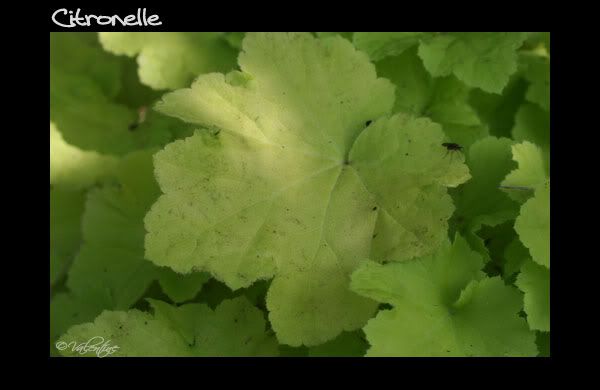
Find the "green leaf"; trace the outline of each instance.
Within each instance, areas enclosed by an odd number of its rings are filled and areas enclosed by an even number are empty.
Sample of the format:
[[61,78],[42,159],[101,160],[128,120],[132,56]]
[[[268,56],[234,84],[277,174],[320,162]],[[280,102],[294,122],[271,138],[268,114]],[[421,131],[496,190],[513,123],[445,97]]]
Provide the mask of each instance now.
[[487,129],[481,122],[477,114],[469,104],[469,88],[452,76],[437,78],[432,78],[424,68],[415,48],[404,51],[401,55],[386,58],[376,63],[378,75],[387,78],[396,85],[396,103],[393,110],[418,116],[426,116],[440,124],[449,139],[467,148],[478,139],[487,135]]
[[316,32],[317,37],[322,38],[326,38],[330,37],[339,36],[338,35],[350,41],[352,41],[353,37],[353,33],[351,32]]
[[527,321],[531,329],[547,332],[550,332],[550,272],[548,268],[537,264],[532,261],[527,261],[522,267],[516,282],[517,287],[524,292],[524,308],[527,315]]
[[152,300],[151,304],[154,310],[154,314],[131,310],[127,312],[113,311],[104,311],[94,322],[73,327],[60,340],[63,348],[61,352],[64,356],[97,356],[98,351],[91,350],[81,354],[74,346],[85,342],[93,338],[98,342],[117,347],[112,355],[101,351],[99,356],[129,357],[146,356],[159,357],[224,356],[276,356],[278,352],[274,337],[266,332],[263,314],[242,297],[224,302],[213,311],[208,306],[201,304],[188,304],[177,307],[171,306],[163,302]]
[[50,188],[50,282],[52,286],[65,275],[81,243],[81,217],[83,213],[85,197],[83,191],[70,191],[57,188]]
[[[115,100],[121,88],[121,63],[117,58],[103,51],[93,35],[97,47],[93,50],[94,56],[88,55],[89,41],[77,38],[80,33],[70,33],[66,35],[62,33],[51,33],[50,90],[50,118],[57,126],[66,142],[81,149],[107,154],[122,155],[134,150],[161,145],[169,141],[172,135],[160,128],[155,128],[153,132],[132,131],[131,125],[137,122],[138,116],[136,110],[122,104],[117,104]],[[75,36],[67,39],[71,35]]]
[[529,50],[535,51],[539,51],[543,52],[547,55],[549,55],[550,49],[550,32],[529,32],[525,44]]
[[429,105],[425,110],[424,115],[428,116],[434,121],[441,124],[449,140],[459,144],[468,149],[472,144],[488,135],[488,131],[487,127],[483,125],[474,109],[468,104],[469,90],[465,85],[452,76],[435,79],[433,95]]
[[284,357],[307,357],[308,355],[308,348],[304,346],[296,347],[292,347],[284,344],[280,344],[279,347],[279,356]]
[[453,74],[459,79],[472,87],[480,88],[486,92],[501,93],[508,82],[510,77],[517,69],[517,50],[522,44],[526,37],[526,33],[508,32],[463,32],[439,34],[424,40],[419,47],[419,55],[423,61],[425,68],[434,76],[438,77]]
[[539,352],[538,356],[545,357],[549,357],[551,352],[550,347],[550,332],[537,332],[536,344],[537,344]]
[[343,332],[360,328],[375,310],[375,303],[348,291],[349,276],[362,257],[383,258],[397,253],[398,260],[432,252],[442,242],[453,207],[445,188],[463,183],[470,175],[459,157],[452,162],[444,158],[443,131],[431,121],[401,116],[386,117],[393,104],[393,88],[387,80],[377,78],[372,64],[347,41],[339,37],[318,40],[309,34],[247,33],[239,60],[242,71],[252,78],[241,85],[229,85],[222,74],[201,75],[190,88],[167,94],[158,106],[160,111],[211,129],[169,145],[155,156],[156,176],[163,193],[146,217],[146,256],[158,265],[171,267],[176,271],[205,270],[234,289],[248,286],[256,280],[274,278],[267,297],[270,319],[279,341],[293,346],[322,344]]
[[394,112],[402,112],[416,116],[421,116],[426,110],[432,99],[433,92],[435,81],[424,68],[420,59],[417,55],[416,48],[412,48],[396,56],[389,56],[376,62],[376,69],[379,76],[389,79],[396,87]]
[[84,151],[66,143],[61,134],[52,122],[50,124],[50,182],[51,186],[67,190],[79,190],[87,188],[97,183],[104,181],[113,176],[114,171],[118,163],[118,158],[104,155],[91,151]]
[[355,32],[353,38],[353,42],[358,49],[366,52],[373,61],[378,61],[386,57],[399,55],[413,46],[418,45],[419,41],[432,35],[432,33],[418,32]]
[[537,354],[534,334],[528,330],[526,322],[518,316],[522,302],[522,296],[515,288],[504,285],[501,279],[482,276],[481,269],[484,260],[458,235],[453,245],[445,245],[434,255],[408,262],[383,265],[368,261],[352,275],[352,289],[363,295],[392,305],[393,309],[380,311],[375,318],[370,320],[364,329],[371,346],[366,356],[533,356]]
[[67,285],[71,292],[83,299],[88,296],[101,300],[105,309],[118,310],[127,309],[141,298],[153,280],[158,279],[165,292],[176,302],[192,298],[200,290],[208,275],[193,273],[177,278],[170,269],[160,269],[144,258],[144,230],[143,219],[152,204],[158,198],[159,190],[153,174],[152,157],[154,150],[134,152],[124,157],[117,170],[117,183],[89,191],[82,223],[84,242],[68,274]]
[[157,91],[141,83],[138,74],[138,65],[134,58],[124,57],[117,57],[121,63],[121,83],[122,87],[114,100],[115,103],[122,104],[134,109],[139,109],[140,107],[149,106],[161,97],[164,91]]
[[[498,225],[492,226],[484,225],[477,233],[477,237],[483,240],[487,253],[483,253],[484,257],[489,258],[490,261],[486,263],[485,270],[488,276],[505,276],[504,272],[506,260],[505,255],[506,248],[515,240],[519,240],[514,228],[514,220],[510,220]],[[474,250],[478,249],[471,245]]]
[[536,189],[534,197],[528,200],[521,208],[520,214],[517,218],[515,224],[515,228],[523,244],[528,248],[533,260],[537,263],[550,269],[550,184],[549,180],[544,184]]
[[522,78],[515,74],[510,79],[502,94],[488,93],[476,88],[470,90],[469,102],[483,122],[488,127],[490,135],[497,137],[511,137],[511,133],[515,123],[515,119],[517,112],[525,101],[525,94],[529,84]]
[[456,207],[456,211],[452,221],[454,229],[464,234],[478,231],[482,225],[494,226],[515,218],[518,213],[518,204],[498,187],[504,178],[516,165],[512,160],[511,145],[513,141],[503,138],[487,137],[473,144],[467,153],[466,162],[472,174],[472,179],[463,185],[450,191],[453,197]]
[[360,357],[364,356],[368,346],[367,342],[362,331],[356,331],[354,332],[345,332],[341,334],[333,340],[317,346],[309,348],[308,356],[313,357]]
[[88,297],[86,299],[82,299],[70,293],[60,292],[53,296],[50,303],[50,351],[52,356],[58,356],[58,351],[55,344],[59,341],[60,336],[64,334],[70,327],[74,325],[91,321],[102,312],[104,308],[104,304]]
[[544,160],[544,164],[547,170],[549,169],[550,159],[550,118],[549,113],[533,104],[526,103],[522,105],[517,114],[514,127],[512,130],[512,136],[515,141],[528,141],[536,145],[542,149]]
[[242,46],[242,42],[244,37],[245,37],[245,32],[225,32],[224,36],[223,37],[232,47],[239,50]]
[[545,56],[536,55],[528,53],[522,53],[520,57],[522,70],[524,77],[530,83],[526,96],[527,100],[536,104],[537,104],[546,111],[550,111],[550,58]]
[[187,87],[194,78],[201,74],[219,71],[226,72],[233,69],[235,65],[236,50],[222,37],[222,33],[196,32],[101,32],[99,35],[100,41],[105,50],[120,55],[137,56],[139,77],[143,83],[155,89],[174,89]]
[[470,248],[468,243],[458,234],[453,244],[446,242],[432,255],[410,261],[383,265],[370,261],[360,267],[352,276],[352,289],[379,302],[389,303],[393,305],[403,305],[410,301],[423,304],[436,304],[441,302],[445,304],[451,304],[458,299],[461,291],[471,280],[482,278],[483,258]]
[[544,184],[547,179],[549,171],[549,167],[544,160],[542,149],[529,142],[524,142],[512,146],[513,159],[518,163],[518,168],[510,172],[501,184],[505,192],[513,199],[519,202],[523,203],[532,196],[536,188]]
[[201,273],[195,272],[183,275],[175,272],[168,268],[160,268],[158,272],[158,281],[163,291],[176,303],[184,302],[195,297],[209,279],[211,277],[206,273]]
[[503,276],[507,279],[511,278],[512,276],[520,271],[522,266],[526,261],[530,259],[529,251],[523,245],[518,238],[512,241],[505,249],[504,258],[505,256],[505,261],[503,265]]
[[50,35],[50,69],[59,69],[66,74],[83,76],[87,80],[97,87],[101,95],[111,98],[115,97],[119,92],[121,88],[121,66],[119,59],[105,52],[99,44],[95,33],[71,32],[52,32]]

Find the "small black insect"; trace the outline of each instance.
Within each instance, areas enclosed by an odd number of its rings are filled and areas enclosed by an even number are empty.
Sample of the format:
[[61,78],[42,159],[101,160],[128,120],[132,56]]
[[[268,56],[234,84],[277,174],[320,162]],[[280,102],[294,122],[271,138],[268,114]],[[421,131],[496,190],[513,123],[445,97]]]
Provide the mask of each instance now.
[[457,152],[462,151],[463,147],[458,144],[454,143],[446,142],[441,144],[447,149],[445,156],[444,154],[444,158],[445,157],[450,153],[452,153],[451,155],[451,159],[452,157],[454,152]]
[[442,146],[447,147],[445,148],[449,151],[460,151],[464,148],[458,144],[446,142],[447,143],[442,143]]
[[366,120],[365,126],[368,127],[372,122],[372,120],[368,120],[367,122]]

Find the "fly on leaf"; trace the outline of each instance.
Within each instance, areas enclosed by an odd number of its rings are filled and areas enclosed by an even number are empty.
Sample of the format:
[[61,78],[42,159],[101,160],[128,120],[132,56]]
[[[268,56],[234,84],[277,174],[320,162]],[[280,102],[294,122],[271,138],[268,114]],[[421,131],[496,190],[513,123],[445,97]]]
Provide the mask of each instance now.
[[447,150],[445,155],[443,156],[446,157],[450,152],[451,154],[451,158],[452,160],[453,153],[457,152],[462,151],[463,147],[460,145],[456,143],[444,142],[446,143],[442,143],[442,146],[446,148]]
[[447,143],[442,143],[442,147],[443,145],[447,150],[448,152],[455,151],[460,151],[464,148],[458,144],[446,142]]

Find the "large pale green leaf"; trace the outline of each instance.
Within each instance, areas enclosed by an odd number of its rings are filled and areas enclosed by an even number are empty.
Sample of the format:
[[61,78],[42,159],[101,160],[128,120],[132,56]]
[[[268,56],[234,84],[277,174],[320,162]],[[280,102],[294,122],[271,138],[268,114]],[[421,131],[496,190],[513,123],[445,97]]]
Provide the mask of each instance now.
[[270,320],[280,342],[291,345],[316,345],[332,339],[342,331],[360,328],[375,310],[375,303],[348,291],[349,276],[362,257],[407,259],[434,251],[446,235],[447,221],[454,208],[445,188],[462,183],[470,176],[460,157],[451,161],[444,157],[444,134],[439,126],[429,121],[398,115],[386,118],[393,104],[393,86],[386,80],[377,78],[373,64],[349,42],[339,37],[320,40],[303,33],[248,33],[239,60],[242,72],[226,77],[216,73],[199,77],[190,88],[167,94],[157,108],[163,112],[210,129],[197,132],[194,136],[171,144],[155,156],[156,175],[163,193],[146,217],[146,256],[157,264],[182,272],[205,270],[234,289],[244,287],[260,279],[274,278],[267,296]]

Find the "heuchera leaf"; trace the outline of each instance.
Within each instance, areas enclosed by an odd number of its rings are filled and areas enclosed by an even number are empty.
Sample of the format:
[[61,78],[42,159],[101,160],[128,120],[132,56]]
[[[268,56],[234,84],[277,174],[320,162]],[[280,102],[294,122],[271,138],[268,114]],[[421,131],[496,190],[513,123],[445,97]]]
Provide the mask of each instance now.
[[116,157],[103,155],[92,151],[84,151],[66,143],[61,134],[52,122],[50,124],[50,182],[51,186],[67,190],[81,190],[103,181],[111,177],[119,161]]
[[334,339],[325,343],[308,349],[308,356],[313,357],[360,357],[364,356],[368,346],[366,339],[362,330],[351,332],[344,332]]
[[529,260],[522,266],[521,271],[516,281],[517,287],[524,292],[524,308],[527,315],[527,321],[531,329],[548,332],[550,331],[550,269]]
[[512,160],[511,146],[512,141],[505,138],[486,137],[473,144],[467,152],[466,162],[471,171],[472,179],[463,185],[450,191],[456,205],[456,211],[453,217],[454,227],[463,234],[467,232],[475,232],[480,229],[482,225],[494,226],[514,218],[518,213],[518,204],[499,188],[500,183],[505,177],[516,165]]
[[226,72],[232,70],[235,65],[236,51],[224,38],[221,33],[196,32],[99,32],[101,45],[108,51],[118,55],[137,56],[139,77],[142,83],[156,89],[176,89],[188,86],[193,79],[200,74],[218,71]]
[[265,330],[266,322],[261,311],[253,306],[243,297],[225,301],[214,310],[203,304],[188,304],[177,307],[169,305],[161,301],[151,300],[151,304],[154,310],[153,314],[132,310],[127,312],[117,311],[105,311],[92,323],[87,323],[73,327],[61,339],[61,353],[65,356],[98,356],[98,352],[94,350],[80,352],[74,347],[94,338],[99,342],[106,342],[111,346],[117,346],[111,355],[101,352],[104,356],[125,357],[149,357],[234,356],[276,356],[278,352],[276,339]]
[[515,228],[523,244],[528,248],[533,260],[537,263],[550,269],[550,182],[548,181],[536,189],[534,197],[528,200],[521,208],[520,214],[515,221]]
[[377,61],[389,56],[395,56],[401,54],[406,50],[418,44],[421,39],[426,38],[433,35],[433,33],[417,32],[355,32],[353,38],[353,42],[358,49],[366,52],[373,61]]
[[529,142],[524,142],[512,146],[513,159],[518,163],[518,168],[510,172],[501,184],[504,188],[503,189],[511,198],[522,203],[532,196],[536,188],[544,184],[547,179],[549,172],[549,166],[545,163],[541,148]]
[[85,197],[83,191],[71,190],[71,191],[58,188],[50,188],[50,282],[52,286],[65,275],[81,243],[81,217],[83,213],[84,203]]
[[63,334],[73,325],[92,321],[101,313],[104,308],[103,304],[98,305],[95,300],[85,299],[81,299],[70,293],[65,292],[61,292],[55,294],[52,298],[50,304],[50,350],[51,356],[56,356],[60,354],[56,348],[56,343]]
[[481,271],[483,260],[480,255],[470,249],[465,240],[458,235],[453,244],[446,244],[433,255],[407,262],[381,265],[371,261],[364,263],[352,276],[351,288],[363,295],[392,305],[393,309],[380,311],[363,329],[371,346],[367,352],[367,356],[536,356],[535,336],[528,328],[525,320],[517,316],[522,306],[522,295],[513,287],[506,286],[499,277],[487,278]]
[[324,38],[336,36],[338,35],[350,41],[352,41],[354,33],[352,32],[315,32],[316,36],[320,38]]
[[183,32],[52,32],[50,40],[50,356],[99,356],[91,346],[102,340],[119,347],[112,356],[342,356],[550,356],[550,33],[490,32],[311,32],[307,33]]
[[99,89],[101,94],[109,98],[115,97],[121,89],[121,66],[119,59],[105,52],[100,45],[97,38],[96,33],[85,33],[53,32],[50,35],[50,69],[59,69],[63,72],[69,74],[75,74],[83,76]]
[[[81,39],[70,39],[71,35],[63,33],[51,33],[50,72],[50,118],[56,125],[67,143],[83,150],[122,156],[134,150],[162,145],[171,140],[172,136],[167,128],[155,127],[134,131],[131,126],[138,122],[138,110],[116,102],[115,99],[121,87],[121,76],[120,61],[115,58],[106,59],[110,54],[103,51],[94,35],[96,48],[89,53],[89,43]],[[82,57],[87,59],[81,62]]]
[[526,95],[528,101],[535,103],[548,112],[550,109],[550,58],[546,56],[542,56],[529,53],[523,53],[520,57],[522,71],[526,80],[529,82],[529,86]]
[[174,283],[174,271],[164,268],[159,268],[144,258],[144,233],[143,219],[152,204],[158,197],[159,191],[153,175],[152,158],[153,150],[134,152],[125,157],[119,165],[116,184],[92,190],[88,195],[82,223],[83,229],[83,244],[68,274],[67,286],[74,295],[82,299],[88,297],[99,300],[99,307],[115,310],[127,309],[140,298],[153,280],[158,279],[165,292],[176,302],[192,298],[207,280],[207,274],[195,274],[181,275],[177,283]]
[[280,342],[291,345],[316,345],[332,339],[343,331],[361,327],[375,309],[375,303],[348,291],[349,276],[362,257],[406,259],[432,252],[442,242],[453,207],[445,188],[467,181],[469,174],[460,157],[451,161],[444,157],[444,135],[439,126],[425,119],[415,119],[400,115],[385,118],[393,104],[394,89],[387,80],[377,78],[372,63],[340,36],[321,40],[302,33],[247,33],[238,62],[246,77],[231,85],[222,74],[201,75],[190,88],[167,94],[156,108],[160,111],[211,129],[167,146],[155,156],[156,176],[163,193],[146,217],[146,256],[158,265],[172,267],[175,271],[205,270],[234,289],[245,287],[259,279],[274,278],[266,298],[270,320]]
[[549,170],[550,158],[550,117],[548,112],[533,104],[525,103],[520,108],[516,115],[515,124],[512,130],[512,136],[514,140],[519,142],[528,141],[536,145],[542,149],[545,167]]
[[467,148],[475,141],[487,135],[487,129],[480,120],[477,114],[468,102],[470,89],[453,76],[434,78],[430,76],[423,66],[421,60],[417,55],[416,48],[411,48],[396,56],[386,58],[376,63],[377,73],[393,82],[396,87],[396,102],[393,110],[411,114],[418,117],[425,116],[440,124],[450,141]]
[[529,251],[523,245],[517,237],[505,248],[503,270],[503,275],[505,279],[509,279],[511,277],[515,274],[519,272],[522,266],[526,261],[530,259]]
[[528,84],[517,72],[511,78],[501,94],[491,93],[485,92],[477,88],[470,89],[469,103],[483,122],[488,128],[490,135],[497,137],[503,137],[510,138],[512,130],[515,125],[515,118],[518,111],[525,101],[525,96]]
[[517,50],[525,40],[527,34],[516,32],[506,32],[502,33],[488,32],[475,33],[471,32],[459,32],[455,33],[444,33],[438,34],[428,39],[424,39],[419,46],[419,55],[423,61],[425,68],[434,76],[446,76],[452,74],[471,87],[476,87],[488,92],[501,93],[508,82],[510,77],[517,69]]
[[537,332],[536,343],[538,347],[539,352],[538,356],[543,357],[549,357],[550,355],[550,332]]

